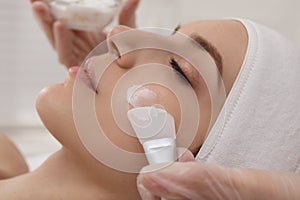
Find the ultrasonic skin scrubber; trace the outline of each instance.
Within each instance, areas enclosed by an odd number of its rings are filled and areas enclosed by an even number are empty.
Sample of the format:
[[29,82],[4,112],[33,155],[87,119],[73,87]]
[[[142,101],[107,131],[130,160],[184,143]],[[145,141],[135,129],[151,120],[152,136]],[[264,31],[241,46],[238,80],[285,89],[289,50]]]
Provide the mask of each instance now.
[[168,163],[176,161],[177,157],[176,148],[176,135],[175,124],[173,116],[164,109],[156,106],[148,106],[151,105],[155,105],[158,100],[158,96],[155,92],[148,88],[141,85],[134,85],[127,89],[127,101],[133,108],[127,112],[127,116],[135,133],[143,147],[149,164]]

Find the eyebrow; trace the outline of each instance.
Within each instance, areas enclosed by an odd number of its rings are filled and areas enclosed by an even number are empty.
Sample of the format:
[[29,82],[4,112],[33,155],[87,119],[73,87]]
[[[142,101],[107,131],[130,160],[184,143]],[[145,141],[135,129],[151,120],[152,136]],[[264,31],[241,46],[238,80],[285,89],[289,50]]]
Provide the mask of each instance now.
[[[200,35],[197,33],[192,33],[189,37],[194,40],[201,49],[207,51],[214,60],[221,75],[222,75],[223,69],[223,60],[221,55],[215,46],[205,39]],[[173,35],[178,32],[178,31],[181,27],[181,25],[178,25],[174,30]]]
[[223,69],[223,63],[221,54],[219,52],[215,46],[198,34],[196,33],[194,33],[189,36],[198,44],[201,49],[203,49],[209,53],[210,55],[214,60],[221,75],[222,75]]

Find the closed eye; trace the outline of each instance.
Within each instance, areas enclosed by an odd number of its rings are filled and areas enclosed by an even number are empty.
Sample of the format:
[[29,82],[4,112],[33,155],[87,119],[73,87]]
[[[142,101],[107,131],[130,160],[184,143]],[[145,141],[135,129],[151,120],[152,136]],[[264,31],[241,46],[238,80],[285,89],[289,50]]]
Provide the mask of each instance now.
[[190,83],[189,79],[187,77],[183,71],[182,70],[177,61],[173,58],[171,58],[169,62],[171,66],[179,76]]

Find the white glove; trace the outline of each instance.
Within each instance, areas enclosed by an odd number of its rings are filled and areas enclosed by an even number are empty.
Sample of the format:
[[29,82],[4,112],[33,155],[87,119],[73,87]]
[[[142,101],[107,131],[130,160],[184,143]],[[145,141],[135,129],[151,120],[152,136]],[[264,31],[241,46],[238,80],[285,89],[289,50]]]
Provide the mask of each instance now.
[[177,162],[167,167],[163,168],[159,165],[146,166],[141,171],[137,181],[139,191],[143,200],[161,199],[160,198],[168,199],[217,200],[254,200],[252,199],[261,200],[271,199],[274,200],[284,200],[282,199],[296,200],[300,200],[300,175],[292,173],[276,173],[267,171],[250,169],[245,169],[227,168],[216,165],[194,161],[190,161],[192,158],[185,153],[183,157]]
[[[42,0],[30,0],[32,7],[33,12],[36,18],[52,46],[56,51],[58,56],[59,62],[69,68],[73,66],[80,66],[86,57],[90,52],[93,49],[100,43],[106,39],[106,34],[103,30],[95,31],[85,31],[71,30],[67,28],[59,21],[55,20],[51,14],[49,6]],[[135,27],[135,12],[139,4],[139,0],[126,0],[119,15],[119,24],[132,27]]]

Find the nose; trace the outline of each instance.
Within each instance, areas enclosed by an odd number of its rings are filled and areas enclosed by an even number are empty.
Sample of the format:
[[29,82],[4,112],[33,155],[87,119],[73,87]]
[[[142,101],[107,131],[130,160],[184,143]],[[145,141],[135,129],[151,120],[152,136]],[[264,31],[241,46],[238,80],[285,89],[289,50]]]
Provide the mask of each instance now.
[[116,36],[118,34],[132,29],[126,26],[119,25],[119,26],[114,27],[108,34],[108,39],[111,38],[113,37],[111,36]]
[[[130,50],[130,42],[123,36],[120,34],[133,29],[126,26],[120,26],[122,25],[114,27],[108,34],[107,37],[107,41],[109,53],[116,55],[118,58],[117,62],[119,66],[123,68],[127,68],[131,67],[133,63],[131,62],[133,61],[132,56],[130,56],[127,54],[123,55],[124,51],[126,52],[129,48]],[[119,37],[117,36],[120,35]]]

